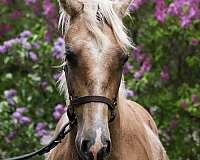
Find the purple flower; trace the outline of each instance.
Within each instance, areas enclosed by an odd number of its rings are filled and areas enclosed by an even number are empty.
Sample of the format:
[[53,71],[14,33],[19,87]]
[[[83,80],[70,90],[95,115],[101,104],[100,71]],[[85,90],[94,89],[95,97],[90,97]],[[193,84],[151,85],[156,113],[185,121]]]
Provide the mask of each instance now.
[[12,41],[5,41],[4,44],[5,48],[7,49],[11,48],[13,44]]
[[4,92],[4,96],[7,101],[11,106],[15,106],[16,104],[15,100],[13,99],[14,95],[15,97],[17,93],[15,89],[8,89],[10,90],[5,90]]
[[21,11],[17,10],[13,10],[15,11],[12,11],[9,15],[11,19],[15,20],[22,16],[22,15]]
[[161,80],[166,81],[170,80],[169,79],[168,67],[166,66],[164,66],[160,74]]
[[48,81],[44,80],[45,81],[42,81],[40,85],[43,90],[46,90],[48,86]]
[[167,11],[167,13],[173,16],[177,16],[179,14],[180,10],[179,6],[177,5],[175,4],[177,3],[171,3],[168,8]]
[[27,39],[23,39],[21,42],[23,48],[27,49],[28,50],[32,49],[32,47],[30,43],[26,41],[28,40]]
[[196,95],[192,95],[191,98],[193,104],[200,102],[199,97]]
[[167,9],[167,7],[164,0],[155,0],[156,6],[155,12],[155,16],[158,21],[162,23],[164,23],[166,15]]
[[1,0],[0,3],[3,3],[7,5],[11,4],[13,1],[14,0]]
[[62,38],[58,38],[54,43],[54,46],[52,50],[52,56],[56,59],[62,59],[64,55],[64,40]]
[[63,105],[61,104],[57,104],[55,107],[55,111],[57,111],[63,114],[65,110]]
[[17,108],[16,111],[17,112],[21,114],[25,112],[27,112],[27,108],[23,107],[19,107],[21,108]]
[[172,129],[178,128],[177,127],[177,119],[176,121],[175,119],[171,121],[169,126],[171,130]]
[[24,116],[19,119],[19,123],[23,125],[31,123],[32,120],[30,120],[32,119],[26,116]]
[[127,88],[126,93],[127,97],[133,97],[135,95],[133,91],[128,89]]
[[179,20],[180,18],[180,23],[182,28],[186,28],[194,19],[198,19],[200,15],[200,11],[198,6],[199,6],[200,1],[198,0],[174,0],[169,6],[167,10],[167,14],[168,13],[173,16],[178,16]]
[[0,23],[0,36],[4,36],[5,33],[9,32],[12,28],[10,24],[6,23]]
[[12,106],[16,106],[16,103],[14,99],[10,98],[8,99],[7,100],[8,104]]
[[124,74],[128,74],[131,69],[132,69],[132,65],[131,64],[127,62],[124,66],[123,71]]
[[44,0],[43,5],[44,15],[50,18],[54,17],[55,13],[56,15],[56,10],[54,5],[52,4],[50,0]]
[[59,120],[60,119],[62,115],[65,111],[64,105],[60,104],[57,104],[54,109],[53,116],[55,119],[55,120]]
[[23,107],[19,108],[15,109],[17,110],[12,114],[12,117],[14,121],[15,122],[24,125],[22,124],[27,124],[31,122],[31,118],[28,117],[23,115],[24,112],[27,112],[27,109]]
[[53,78],[55,81],[59,81],[58,80],[61,75],[61,73],[57,73],[53,74]]
[[22,31],[24,32],[20,33],[20,37],[23,38],[29,38],[32,34],[30,31],[26,30],[27,31]]
[[41,122],[37,123],[37,124],[35,128],[36,135],[39,137],[42,137],[48,135],[48,133],[45,129],[45,124]]
[[32,5],[36,3],[38,1],[36,0],[25,0],[27,6],[28,5]]
[[191,22],[191,19],[187,16],[182,16],[181,19],[181,26],[182,28],[186,28]]
[[9,40],[4,42],[4,44],[3,44],[6,49],[8,49],[12,47],[14,45],[20,43],[20,40],[17,38],[13,38],[15,39],[11,39]]
[[39,131],[44,129],[45,128],[45,124],[41,122],[37,123],[37,124],[35,128],[36,131]]
[[32,9],[34,14],[37,16],[41,16],[42,9],[41,0],[25,0],[26,5],[27,5]]
[[54,114],[53,115],[54,119],[58,121],[61,117],[62,115],[60,112],[56,111],[52,113]]
[[20,113],[16,111],[16,112],[13,113],[12,116],[13,119],[18,121],[18,119],[19,121],[22,117],[21,113]]
[[143,55],[142,50],[143,46],[138,46],[137,48],[133,49],[133,57],[136,61],[136,62],[140,64],[145,58],[144,53]]
[[64,54],[63,55],[62,51],[56,50],[54,50],[52,56],[56,59],[62,59]]
[[31,60],[34,62],[38,60],[37,54],[31,51],[31,52],[28,53],[28,56],[30,59]]
[[64,39],[60,37],[55,41],[55,46],[58,46],[63,47],[65,44]]
[[194,7],[190,7],[188,15],[190,18],[194,18],[196,15],[196,9]]
[[138,80],[143,76],[143,73],[140,71],[138,71],[134,73],[134,77],[137,81]]
[[8,89],[10,90],[5,90],[4,93],[4,97],[7,99],[14,98],[12,97],[16,96],[17,92],[15,89]]
[[7,50],[5,46],[3,45],[4,46],[0,46],[0,54],[4,54]]
[[52,34],[48,31],[46,32],[45,33],[44,37],[45,41],[50,42],[52,37]]
[[197,46],[199,44],[199,40],[198,40],[194,38],[193,38],[190,43],[190,45],[195,46]]
[[38,137],[42,137],[48,135],[48,132],[45,130],[43,129],[36,132],[36,133]]
[[48,26],[47,27],[47,32],[46,32],[44,37],[47,42],[50,42],[52,38],[53,34],[53,33],[55,30],[57,26],[57,16],[56,9],[54,5],[51,1],[52,0],[44,0],[43,3],[42,8],[43,6],[43,14],[45,15],[45,19]]
[[151,62],[150,58],[146,58],[143,63],[140,69],[140,70],[142,73],[149,72],[151,68]]
[[9,143],[16,138],[16,133],[17,135],[16,131],[14,131],[10,132],[7,136],[6,134],[5,140],[8,144]]
[[140,5],[141,7],[144,3],[145,2],[147,1],[145,0],[133,0],[131,4],[129,6],[128,10],[131,12],[140,8]]
[[40,44],[36,42],[37,43],[33,43],[32,46],[32,48],[39,49],[40,48]]
[[183,100],[180,102],[180,106],[182,109],[186,109],[188,106],[188,102],[185,100]]

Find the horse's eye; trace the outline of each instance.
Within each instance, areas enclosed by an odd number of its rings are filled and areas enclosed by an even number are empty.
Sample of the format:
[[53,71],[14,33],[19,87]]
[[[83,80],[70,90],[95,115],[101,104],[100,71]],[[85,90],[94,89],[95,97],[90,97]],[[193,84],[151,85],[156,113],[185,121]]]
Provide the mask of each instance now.
[[122,65],[123,65],[127,62],[129,57],[127,53],[126,55],[123,56],[122,61]]
[[73,52],[66,52],[65,55],[65,60],[69,61],[73,61],[73,60],[75,56]]
[[66,46],[65,51],[65,60],[69,61],[70,62],[74,61],[75,59],[75,54],[71,48],[71,46],[70,48],[67,44]]

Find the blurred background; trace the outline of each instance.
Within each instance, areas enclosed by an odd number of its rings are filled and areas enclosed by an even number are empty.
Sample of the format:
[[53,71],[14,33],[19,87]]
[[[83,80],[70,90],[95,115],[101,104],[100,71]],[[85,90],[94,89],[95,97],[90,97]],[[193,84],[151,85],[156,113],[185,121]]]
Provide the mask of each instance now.
[[[130,51],[130,55],[129,62],[125,65],[124,70],[128,98],[133,100],[144,106],[154,118],[158,126],[161,140],[164,145],[171,160],[200,160],[200,0],[135,0],[130,6],[131,17],[128,16],[124,18],[125,25],[127,26],[129,34],[135,44],[136,49]],[[63,95],[59,95],[56,82],[60,74],[61,69],[56,69],[52,67],[61,63],[62,51],[64,46],[64,42],[57,28],[58,17],[59,16],[57,0],[0,0],[0,159],[17,155],[29,152],[42,146],[43,144],[42,138],[48,138],[55,127],[57,122],[63,113],[65,104]]]

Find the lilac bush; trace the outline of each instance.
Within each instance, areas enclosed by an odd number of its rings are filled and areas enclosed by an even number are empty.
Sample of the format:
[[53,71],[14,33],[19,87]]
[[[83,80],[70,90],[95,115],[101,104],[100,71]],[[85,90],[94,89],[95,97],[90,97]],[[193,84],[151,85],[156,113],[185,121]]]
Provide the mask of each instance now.
[[135,0],[130,6],[131,13],[134,23],[125,18],[127,25],[131,30],[130,34],[136,44],[136,49],[133,50],[129,64],[133,65],[129,67],[128,74],[126,69],[125,71],[126,75],[125,78],[129,89],[135,93],[132,99],[138,102],[147,108],[148,111],[152,114],[158,125],[161,139],[167,150],[170,159],[189,159],[191,160],[200,158],[200,155],[198,150],[199,146],[200,132],[199,128],[200,106],[199,100],[200,96],[200,76],[199,78],[200,47],[199,43],[200,39],[200,32],[199,28],[200,20],[200,0],[157,0],[147,1]]

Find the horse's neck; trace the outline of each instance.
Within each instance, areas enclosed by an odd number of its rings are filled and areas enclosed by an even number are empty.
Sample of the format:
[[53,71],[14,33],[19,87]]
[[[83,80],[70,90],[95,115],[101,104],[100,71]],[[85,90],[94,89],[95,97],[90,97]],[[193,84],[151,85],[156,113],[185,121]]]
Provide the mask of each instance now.
[[112,141],[113,151],[110,160],[139,160],[167,160],[167,156],[163,147],[158,137],[157,130],[155,123],[152,118],[149,114],[143,107],[136,103],[128,100],[124,96],[119,97],[118,104],[116,111],[117,115],[115,121],[113,121],[113,124],[110,124],[110,132]]

